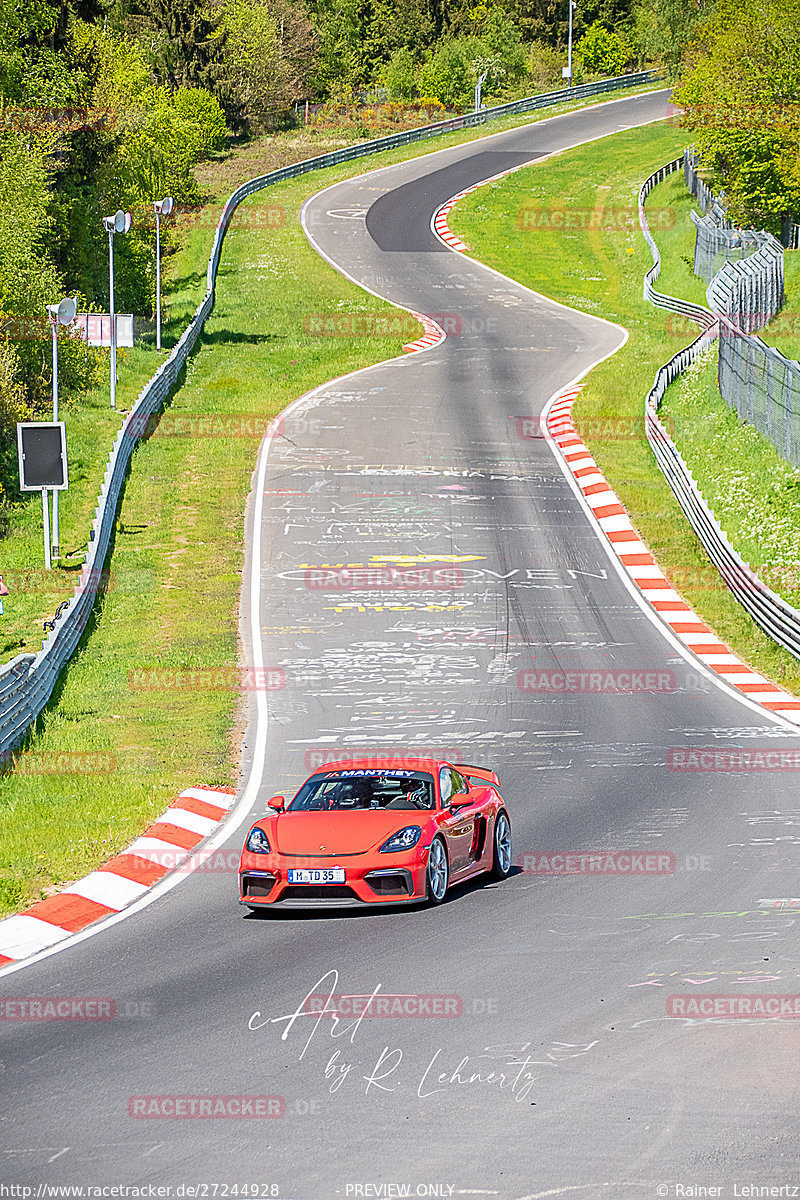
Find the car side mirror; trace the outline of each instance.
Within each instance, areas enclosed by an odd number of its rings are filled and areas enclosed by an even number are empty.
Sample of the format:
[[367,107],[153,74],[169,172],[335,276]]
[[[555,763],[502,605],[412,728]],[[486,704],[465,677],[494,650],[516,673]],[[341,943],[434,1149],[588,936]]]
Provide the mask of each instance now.
[[279,812],[284,811],[286,802],[284,795],[274,795],[268,802],[268,807]]
[[452,799],[448,805],[449,810],[452,814],[465,807],[469,806],[471,802],[467,799]]

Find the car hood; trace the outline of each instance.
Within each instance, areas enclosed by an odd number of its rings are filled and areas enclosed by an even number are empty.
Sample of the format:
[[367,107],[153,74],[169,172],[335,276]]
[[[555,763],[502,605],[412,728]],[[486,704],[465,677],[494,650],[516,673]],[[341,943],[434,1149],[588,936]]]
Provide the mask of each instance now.
[[361,810],[345,812],[287,812],[269,822],[268,836],[272,848],[279,853],[302,856],[319,857],[360,854],[373,848],[377,850],[392,833],[409,825],[424,826],[431,814],[412,810],[376,811]]

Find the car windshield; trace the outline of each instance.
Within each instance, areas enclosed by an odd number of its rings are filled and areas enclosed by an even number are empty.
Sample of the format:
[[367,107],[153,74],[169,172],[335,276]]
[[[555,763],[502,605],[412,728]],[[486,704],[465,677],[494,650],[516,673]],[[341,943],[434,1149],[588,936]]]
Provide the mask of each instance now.
[[434,809],[433,777],[425,772],[409,770],[354,769],[350,770],[334,770],[329,773],[314,776],[303,785],[288,807],[287,812],[404,809]]

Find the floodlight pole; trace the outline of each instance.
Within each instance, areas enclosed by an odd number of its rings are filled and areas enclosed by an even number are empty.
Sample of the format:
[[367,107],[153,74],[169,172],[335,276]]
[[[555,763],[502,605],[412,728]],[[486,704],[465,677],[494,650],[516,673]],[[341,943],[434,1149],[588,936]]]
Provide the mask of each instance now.
[[[52,333],[52,359],[53,389],[53,422],[58,422],[58,318],[51,313]],[[60,552],[59,543],[59,496],[58,489],[53,490],[53,513],[52,540],[53,556],[58,558]]]
[[112,410],[116,407],[117,357],[117,336],[114,297],[114,282],[113,243],[114,233],[127,233],[131,224],[131,215],[119,210],[112,216],[103,218],[103,224],[109,236],[109,272],[110,280],[109,291],[111,334],[111,343],[110,397]]
[[157,351],[161,351],[161,282],[160,259],[160,223],[161,211],[160,204],[155,203],[156,235],[156,347]]
[[[74,300],[66,298],[57,305],[46,305],[52,328],[52,382],[53,404],[53,422],[58,422],[58,329],[61,324],[67,325],[74,319],[76,304]],[[53,510],[52,543],[53,556],[57,558],[60,552],[59,517],[59,498],[58,489],[53,489]]]
[[114,231],[113,224],[107,224],[109,240],[110,305],[111,343],[110,388],[110,405],[113,410],[116,406],[116,384],[117,364],[116,327],[114,297],[114,274],[113,245]]
[[162,200],[153,202],[156,221],[156,345],[157,351],[161,351],[161,282],[160,259],[160,220],[162,215],[166,216],[171,213],[173,206],[173,197],[166,197]]
[[568,62],[567,66],[568,76],[568,89],[572,87],[572,53],[573,31],[573,10],[576,6],[575,0],[568,0],[569,12],[568,49]]

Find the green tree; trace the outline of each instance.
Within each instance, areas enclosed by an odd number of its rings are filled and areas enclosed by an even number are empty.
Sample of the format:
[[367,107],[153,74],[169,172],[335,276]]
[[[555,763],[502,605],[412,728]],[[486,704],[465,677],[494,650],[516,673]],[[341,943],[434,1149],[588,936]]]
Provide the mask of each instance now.
[[319,40],[317,61],[309,81],[312,89],[317,95],[347,98],[370,81],[374,64],[366,50],[365,33],[371,23],[373,12],[370,0],[313,0],[309,7]]
[[446,39],[424,65],[420,77],[420,91],[423,96],[435,97],[449,110],[469,104],[474,86],[473,75],[467,55],[461,43],[455,40]]
[[368,44],[370,54],[376,64],[385,63],[401,48],[410,51],[415,62],[421,61],[426,52],[433,48],[435,36],[433,19],[427,0],[374,0],[369,29],[365,31],[365,40]]
[[633,46],[617,32],[606,29],[599,21],[592,24],[576,45],[575,52],[583,71],[590,74],[605,76],[614,76],[622,74],[633,55]]
[[759,0],[757,6],[743,0],[719,0],[716,9],[688,50],[685,70],[673,99],[685,110],[684,122],[725,192],[732,218],[742,224],[761,226],[778,231],[783,216],[800,212],[800,132],[796,116],[800,99],[800,0]]
[[223,100],[229,120],[238,127],[246,127],[254,133],[268,128],[277,116],[306,94],[307,78],[314,59],[314,33],[310,21],[289,4],[268,0],[218,0],[218,10],[221,15],[220,27],[224,33],[224,49],[217,89]]
[[475,33],[463,43],[472,71],[474,85],[480,75],[486,75],[483,87],[484,94],[489,95],[508,84],[515,83],[524,77],[527,71],[527,57],[518,31],[500,7],[479,5],[471,11]]
[[413,57],[409,49],[404,47],[394,52],[384,74],[384,80],[390,99],[407,100],[413,98],[417,93],[417,80]]
[[[46,162],[57,143],[53,136],[46,139],[7,132],[0,135],[0,318],[4,322],[10,318],[16,322],[16,336],[4,357],[2,389],[7,412],[14,412],[22,405],[33,411],[48,403],[50,394],[50,339],[46,324],[46,305],[64,296],[65,284],[48,251],[53,221],[50,212],[50,184]],[[59,363],[65,397],[94,377],[95,360],[67,338]]]
[[672,77],[677,76],[687,46],[693,37],[700,23],[710,10],[713,0],[639,0],[634,9],[631,35],[642,59],[661,64],[667,67]]
[[225,36],[221,24],[221,14],[205,0],[132,0],[130,12],[144,19],[148,28],[160,32],[160,37],[154,45],[158,51],[156,68],[159,80],[173,86],[201,86],[213,89],[220,75]]

